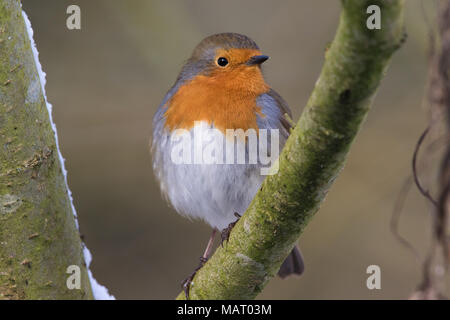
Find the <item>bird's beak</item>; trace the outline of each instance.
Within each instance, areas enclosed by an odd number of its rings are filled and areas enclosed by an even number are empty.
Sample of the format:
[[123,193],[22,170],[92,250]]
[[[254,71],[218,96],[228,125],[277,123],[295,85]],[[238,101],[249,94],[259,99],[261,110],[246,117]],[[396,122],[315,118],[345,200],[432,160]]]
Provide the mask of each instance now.
[[257,56],[252,56],[247,62],[246,64],[250,66],[255,65],[259,65],[266,61],[268,58],[269,60],[269,56],[263,55],[255,55]]

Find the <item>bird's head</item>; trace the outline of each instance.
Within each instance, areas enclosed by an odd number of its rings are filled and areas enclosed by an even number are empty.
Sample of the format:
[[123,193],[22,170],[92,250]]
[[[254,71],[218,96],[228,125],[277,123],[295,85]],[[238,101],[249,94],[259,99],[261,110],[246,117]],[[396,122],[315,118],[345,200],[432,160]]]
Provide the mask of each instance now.
[[202,40],[196,47],[180,74],[180,78],[184,80],[200,75],[216,79],[221,82],[222,85],[227,86],[227,84],[241,87],[244,83],[238,83],[244,81],[250,85],[254,82],[263,82],[260,65],[270,57],[262,54],[259,48],[255,42],[247,36],[235,33],[222,33],[210,36]]

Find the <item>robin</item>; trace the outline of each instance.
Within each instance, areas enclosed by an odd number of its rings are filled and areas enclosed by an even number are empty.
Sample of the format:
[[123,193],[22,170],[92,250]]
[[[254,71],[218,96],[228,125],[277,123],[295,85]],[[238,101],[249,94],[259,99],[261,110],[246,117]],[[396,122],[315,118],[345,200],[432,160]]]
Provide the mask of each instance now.
[[[262,54],[256,43],[247,36],[234,33],[222,33],[207,37],[198,44],[178,75],[175,83],[165,96],[154,116],[152,146],[153,168],[164,196],[179,214],[192,218],[200,218],[210,225],[213,230],[204,253],[200,259],[200,266],[182,283],[185,294],[189,299],[189,289],[195,274],[208,260],[217,231],[221,231],[222,243],[228,239],[231,230],[240,214],[244,213],[261,185],[265,177],[260,170],[263,165],[260,160],[255,163],[223,160],[228,153],[224,146],[232,140],[238,147],[244,145],[246,159],[252,156],[249,136],[232,135],[230,140],[229,132],[247,132],[255,131],[257,136],[263,136],[260,130],[270,130],[272,136],[278,136],[278,147],[282,148],[290,132],[290,110],[285,100],[265,82],[260,65],[270,57]],[[299,249],[295,247],[280,268],[278,275],[283,278],[292,274],[300,275],[305,269]],[[207,163],[193,159],[197,151],[201,153],[212,146],[215,150],[215,158]],[[257,159],[264,150],[270,154],[274,142],[262,143],[258,140],[257,145],[258,150]],[[194,146],[198,134],[209,137],[207,145]],[[181,163],[174,149],[183,153]],[[232,154],[231,159],[235,160],[239,157]],[[213,129],[214,134],[205,134]]]

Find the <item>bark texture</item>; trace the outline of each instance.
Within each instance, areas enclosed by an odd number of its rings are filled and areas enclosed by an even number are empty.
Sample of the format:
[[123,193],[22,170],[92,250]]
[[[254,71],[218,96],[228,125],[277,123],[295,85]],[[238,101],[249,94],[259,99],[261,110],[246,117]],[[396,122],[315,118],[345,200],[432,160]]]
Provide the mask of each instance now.
[[[93,297],[84,261],[81,242],[76,225],[59,159],[54,135],[25,25],[19,0],[0,0],[0,299],[89,299]],[[66,284],[68,276],[66,270],[69,265],[78,265],[81,269],[81,289],[69,290]]]

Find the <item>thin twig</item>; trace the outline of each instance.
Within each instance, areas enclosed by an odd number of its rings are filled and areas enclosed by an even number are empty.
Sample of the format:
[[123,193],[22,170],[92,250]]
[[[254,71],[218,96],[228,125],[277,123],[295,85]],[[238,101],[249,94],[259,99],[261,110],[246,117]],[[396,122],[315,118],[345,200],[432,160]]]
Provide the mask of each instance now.
[[418,252],[410,242],[404,237],[400,234],[399,229],[399,224],[402,211],[407,196],[411,188],[413,180],[410,175],[404,182],[402,187],[397,197],[394,207],[390,222],[390,229],[394,236],[399,242],[401,244],[411,251],[415,258],[418,263],[420,262],[420,258]]
[[414,152],[412,161],[412,165],[413,175],[414,181],[420,193],[430,201],[434,206],[438,207],[438,205],[437,201],[433,199],[434,198],[430,195],[429,191],[424,189],[421,184],[418,177],[417,162],[418,154],[422,144],[430,129],[430,126],[428,126],[421,135],[416,145]]

